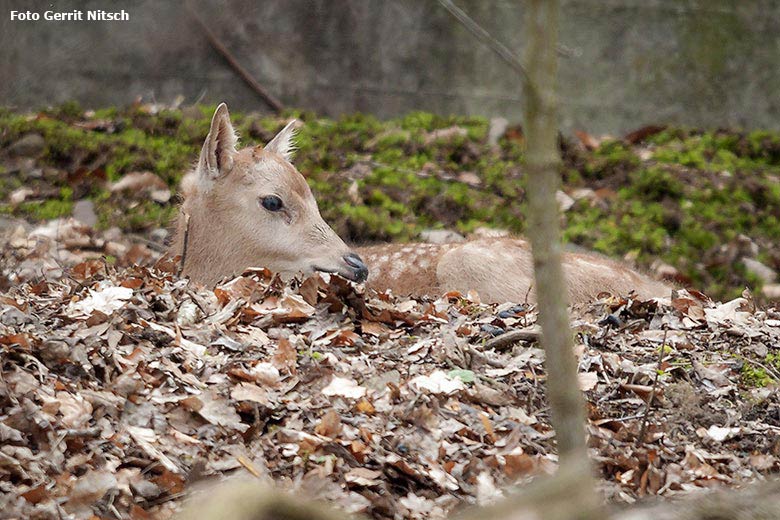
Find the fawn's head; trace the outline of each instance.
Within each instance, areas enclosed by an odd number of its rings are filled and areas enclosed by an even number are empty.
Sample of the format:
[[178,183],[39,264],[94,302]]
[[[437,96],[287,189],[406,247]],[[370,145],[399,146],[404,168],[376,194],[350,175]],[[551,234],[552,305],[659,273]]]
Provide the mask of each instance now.
[[221,104],[215,112],[196,167],[182,182],[182,190],[185,198],[182,209],[189,218],[185,234],[179,222],[179,253],[186,247],[183,273],[202,283],[213,283],[225,276],[238,274],[248,267],[266,267],[275,272],[333,272],[360,283],[367,278],[368,270],[358,255],[351,251],[321,217],[316,201],[305,179],[290,162],[294,148],[293,139],[296,121],[291,121],[264,147],[258,146],[236,150],[237,139],[225,104]]

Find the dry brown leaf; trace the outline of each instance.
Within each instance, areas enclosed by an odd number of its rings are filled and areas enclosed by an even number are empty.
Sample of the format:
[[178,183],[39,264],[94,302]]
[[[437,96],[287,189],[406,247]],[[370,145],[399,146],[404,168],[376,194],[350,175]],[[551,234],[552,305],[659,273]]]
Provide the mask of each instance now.
[[591,151],[597,149],[600,145],[600,140],[594,137],[586,132],[578,130],[574,130],[575,135],[583,145],[585,149]]
[[365,399],[361,399],[356,405],[356,409],[358,412],[367,414],[371,415],[376,411],[372,403]]
[[341,419],[338,413],[333,410],[330,410],[321,417],[320,421],[315,428],[315,432],[316,434],[331,438],[335,438],[340,434],[342,427]]
[[276,350],[270,362],[281,372],[292,374],[296,373],[297,367],[297,352],[290,341],[285,338],[281,338],[278,342]]
[[358,467],[352,469],[348,472],[344,474],[345,481],[349,484],[353,484],[358,486],[367,487],[377,486],[381,484],[381,480],[378,480],[382,473],[381,471],[370,470],[370,469]]
[[193,408],[199,415],[212,424],[221,426],[242,432],[248,429],[249,425],[241,422],[241,419],[234,407],[229,404],[227,400],[211,392],[204,392],[199,395],[195,396],[198,402]]
[[250,401],[261,404],[266,407],[271,407],[271,404],[268,398],[268,395],[266,390],[251,383],[241,383],[232,389],[231,394],[231,398],[238,401]]

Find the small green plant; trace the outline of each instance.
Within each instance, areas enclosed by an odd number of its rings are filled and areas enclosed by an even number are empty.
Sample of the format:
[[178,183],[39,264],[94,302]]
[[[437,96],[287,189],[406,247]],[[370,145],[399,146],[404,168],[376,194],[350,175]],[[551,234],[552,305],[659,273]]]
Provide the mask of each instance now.
[[746,360],[743,365],[741,371],[741,379],[744,385],[751,387],[765,387],[776,382],[767,373],[765,369]]
[[68,216],[72,214],[73,209],[73,205],[72,201],[51,199],[49,200],[24,202],[16,209],[15,213],[27,215],[32,219],[38,221],[50,220]]

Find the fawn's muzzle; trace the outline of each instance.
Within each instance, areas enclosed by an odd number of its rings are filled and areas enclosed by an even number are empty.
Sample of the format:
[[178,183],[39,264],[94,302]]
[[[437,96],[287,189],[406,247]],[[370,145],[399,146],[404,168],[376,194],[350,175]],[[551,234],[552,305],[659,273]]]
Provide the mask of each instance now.
[[358,283],[363,282],[367,279],[369,271],[367,267],[360,257],[355,253],[349,253],[343,256],[343,259],[353,272],[353,280]]

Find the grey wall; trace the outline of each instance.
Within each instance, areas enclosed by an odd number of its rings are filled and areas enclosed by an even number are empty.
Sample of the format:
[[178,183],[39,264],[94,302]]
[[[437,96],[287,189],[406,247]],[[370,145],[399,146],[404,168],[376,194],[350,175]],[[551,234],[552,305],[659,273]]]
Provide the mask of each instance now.
[[[456,23],[434,0],[227,0],[221,3],[197,0],[192,3],[238,59],[264,85],[287,104],[330,114],[365,110],[384,118],[416,109],[445,113],[500,115],[519,121],[521,93],[517,75]],[[626,131],[648,123],[672,123],[716,127],[728,126],[780,128],[780,0],[562,0],[561,42],[568,57],[562,58],[560,79],[564,129],[584,129],[594,133]],[[129,103],[139,95],[167,103],[182,93],[188,102],[226,100],[232,107],[262,110],[265,106],[213,50],[180,1],[54,1],[55,10],[122,7],[131,13],[131,22],[9,22],[9,9],[45,10],[52,2],[0,0],[0,104],[35,107],[75,98],[87,106]],[[506,0],[454,0],[494,35],[521,54],[523,45],[523,2]]]

